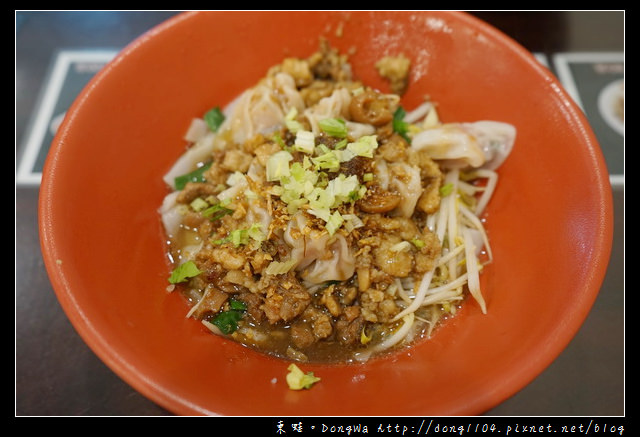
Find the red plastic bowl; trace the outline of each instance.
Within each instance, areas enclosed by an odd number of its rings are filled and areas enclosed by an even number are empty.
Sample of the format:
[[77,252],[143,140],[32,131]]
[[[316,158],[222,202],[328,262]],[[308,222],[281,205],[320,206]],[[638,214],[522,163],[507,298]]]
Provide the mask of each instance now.
[[[40,216],[41,240],[46,266],[59,301],[82,338],[109,367],[140,392],[176,414],[267,415],[471,415],[483,413],[523,388],[560,354],[583,323],[599,290],[609,258],[612,236],[612,199],[606,168],[597,142],[585,118],[552,75],[518,44],[483,22],[458,12],[212,12],[180,14],[134,41],[89,84],[71,108],[52,145],[41,187]],[[165,292],[169,270],[158,209],[167,190],[161,177],[184,150],[183,136],[191,119],[215,105],[224,105],[264,75],[268,68],[288,56],[307,57],[317,49],[320,35],[344,52],[356,48],[351,60],[356,77],[386,91],[388,84],[379,78],[373,65],[382,55],[403,52],[413,60],[412,80],[402,105],[412,109],[427,94],[439,103],[443,121],[502,120],[518,127],[515,149],[500,170],[500,183],[486,217],[495,259],[481,277],[489,314],[484,315],[470,302],[431,339],[391,356],[356,365],[302,365],[323,379],[309,391],[294,392],[286,386],[287,362],[260,354],[210,333],[197,321],[185,318],[188,306],[179,294]]]

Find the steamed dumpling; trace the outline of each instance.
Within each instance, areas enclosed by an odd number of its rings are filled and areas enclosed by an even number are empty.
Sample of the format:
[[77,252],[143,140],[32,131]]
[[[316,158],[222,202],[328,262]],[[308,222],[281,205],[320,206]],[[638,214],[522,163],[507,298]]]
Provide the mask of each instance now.
[[462,168],[466,167],[496,169],[506,158],[514,145],[516,129],[511,125],[506,123],[491,121],[480,121],[473,123],[451,123],[422,131],[415,135],[412,141],[411,147],[417,150],[426,150],[431,158],[438,161],[447,168]]

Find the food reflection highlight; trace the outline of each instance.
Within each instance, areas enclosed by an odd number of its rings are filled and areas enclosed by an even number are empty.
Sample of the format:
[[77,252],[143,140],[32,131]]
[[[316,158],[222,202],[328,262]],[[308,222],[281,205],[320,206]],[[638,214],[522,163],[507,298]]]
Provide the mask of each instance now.
[[[192,304],[187,316],[200,320],[208,329],[263,352],[296,361],[323,362],[365,361],[374,355],[412,344],[416,339],[431,335],[439,323],[455,314],[468,292],[485,314],[488,310],[480,288],[479,273],[493,258],[481,218],[499,181],[497,171],[513,147],[517,130],[511,125],[495,121],[443,123],[438,116],[437,103],[428,100],[408,113],[400,105],[400,94],[382,93],[354,79],[347,58],[323,42],[320,51],[306,59],[288,58],[270,69],[260,82],[243,93],[221,112],[217,107],[193,121],[185,137],[190,146],[163,178],[171,189],[159,211],[170,243],[168,250],[174,269],[169,290],[179,289]],[[399,56],[382,59],[377,68],[399,92],[405,91],[410,69],[407,58]]]

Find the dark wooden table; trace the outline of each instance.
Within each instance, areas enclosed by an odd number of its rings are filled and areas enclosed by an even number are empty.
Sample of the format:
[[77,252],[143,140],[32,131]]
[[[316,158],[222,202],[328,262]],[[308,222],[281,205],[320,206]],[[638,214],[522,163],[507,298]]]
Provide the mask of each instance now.
[[[82,341],[69,322],[58,303],[47,276],[40,251],[37,217],[38,184],[19,184],[16,178],[16,182],[15,415],[20,416],[172,415],[134,390],[104,365]],[[599,296],[588,318],[578,334],[557,360],[526,388],[485,414],[505,416],[621,416],[625,414],[624,319],[624,214],[624,183],[618,179],[613,188],[615,208],[615,237],[611,263]],[[37,12],[16,12],[16,167],[21,159],[32,116],[38,107],[41,90],[55,55],[61,49],[87,49],[122,48],[140,34],[174,14],[170,12]],[[551,59],[558,52],[624,52],[624,12],[480,12],[475,14],[507,33],[531,51]]]

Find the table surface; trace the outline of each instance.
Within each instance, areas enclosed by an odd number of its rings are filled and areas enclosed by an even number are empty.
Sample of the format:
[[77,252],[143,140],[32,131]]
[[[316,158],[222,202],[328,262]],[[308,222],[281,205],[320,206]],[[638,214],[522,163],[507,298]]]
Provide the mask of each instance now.
[[[16,416],[97,416],[116,415],[155,416],[172,414],[135,391],[102,363],[77,334],[58,303],[46,273],[40,249],[37,218],[38,184],[20,184],[17,177],[16,187],[15,412]],[[582,328],[563,353],[538,377],[514,396],[487,412],[486,416],[623,416],[625,411],[624,320],[624,178],[619,174],[613,187],[615,215],[613,252],[609,268],[600,293]],[[16,11],[16,168],[24,152],[24,146],[53,58],[62,49],[119,49],[150,28],[175,14],[170,12],[53,12]],[[550,61],[558,53],[624,53],[624,12],[616,11],[594,12],[473,12],[478,16],[505,32],[529,50]],[[618,168],[623,168],[624,145],[621,151],[612,158]]]

